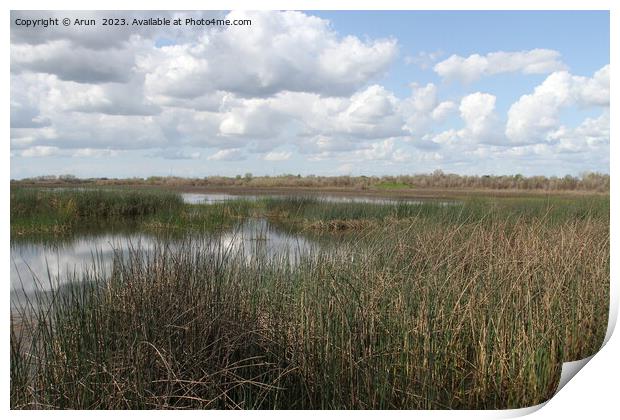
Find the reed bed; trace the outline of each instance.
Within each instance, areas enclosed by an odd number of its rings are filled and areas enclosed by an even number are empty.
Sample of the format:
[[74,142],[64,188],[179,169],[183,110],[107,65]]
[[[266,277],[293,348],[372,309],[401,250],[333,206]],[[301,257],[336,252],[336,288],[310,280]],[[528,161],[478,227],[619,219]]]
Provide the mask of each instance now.
[[231,226],[240,219],[250,215],[255,204],[246,200],[232,200],[226,203],[219,203],[207,206],[186,204],[178,193],[156,190],[140,191],[117,189],[56,189],[12,188],[11,193],[11,238],[26,237],[27,240],[37,236],[61,235],[69,236],[88,230],[131,229],[151,232],[172,231],[184,231],[201,229],[210,230]]
[[[568,207],[545,205],[480,209],[477,205],[428,207],[340,239],[336,246],[317,248],[294,259],[284,254],[247,256],[220,243],[190,240],[162,243],[152,252],[134,249],[128,254],[119,253],[109,274],[95,266],[84,277],[50,293],[37,295],[16,312],[11,325],[11,408],[164,409],[175,408],[266,409],[471,409],[516,408],[540,403],[553,396],[563,362],[592,355],[600,346],[606,331],[609,296],[609,233],[608,202],[581,202]],[[333,217],[363,220],[385,217],[398,210],[359,206],[357,213],[347,213],[336,203],[333,209],[310,200],[265,203],[270,212],[298,220],[329,220]]]
[[367,202],[354,202],[334,203],[314,197],[277,197],[261,199],[259,202],[273,221],[283,226],[294,227],[318,228],[324,225],[326,230],[334,230],[331,222],[347,224],[353,228],[357,226],[363,228],[369,225],[388,224],[407,219],[411,221],[423,220],[442,225],[459,226],[463,224],[505,222],[510,226],[520,223],[539,223],[542,219],[545,225],[552,226],[575,220],[594,220],[609,225],[609,196],[564,197],[551,195],[546,197],[525,197],[513,198],[475,197],[460,201],[444,201],[432,200],[416,202],[375,203]]
[[118,191],[112,190],[81,190],[75,189],[49,190],[21,188],[11,189],[11,226],[13,234],[43,233],[54,231],[68,231],[88,225],[116,223],[134,221],[157,215],[170,215],[179,211],[183,205],[182,199],[177,194],[165,192]]

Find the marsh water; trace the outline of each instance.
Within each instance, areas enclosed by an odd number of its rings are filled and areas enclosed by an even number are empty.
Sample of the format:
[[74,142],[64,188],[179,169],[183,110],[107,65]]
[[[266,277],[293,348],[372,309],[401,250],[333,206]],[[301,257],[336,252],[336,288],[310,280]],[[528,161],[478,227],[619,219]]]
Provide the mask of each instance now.
[[234,228],[221,232],[204,233],[190,237],[164,239],[151,234],[136,232],[109,232],[89,233],[62,240],[34,240],[11,242],[11,302],[14,306],[26,295],[39,291],[48,291],[74,279],[80,279],[87,272],[96,268],[98,273],[110,273],[115,256],[127,256],[131,251],[149,252],[164,242],[170,247],[181,246],[189,240],[199,243],[209,251],[230,254],[235,254],[246,259],[260,256],[288,258],[292,263],[318,244],[302,236],[288,233],[272,225],[265,218],[249,218]]
[[[125,256],[132,250],[150,251],[162,242],[162,238],[154,235],[129,229],[122,231],[110,229],[104,230],[86,231],[67,238],[33,238],[11,241],[11,267],[10,272],[11,294],[11,304],[15,305],[26,296],[37,291],[45,291],[62,286],[63,282],[79,280],[88,270],[106,273],[111,269],[115,255]],[[284,231],[263,218],[249,218],[238,225],[226,231],[194,234],[191,240],[200,240],[215,251],[240,254],[243,258],[251,258],[257,256],[282,256],[293,262],[311,250],[326,244],[302,235]],[[186,203],[207,205],[240,198],[255,200],[265,196],[252,195],[210,194],[183,193],[182,197]],[[320,196],[321,200],[329,202],[361,202],[381,204],[393,204],[401,202],[414,203],[421,203],[421,200],[401,200],[355,196]],[[166,240],[173,246],[188,237]]]
[[[243,198],[241,199],[253,201],[263,198],[287,198],[291,195],[267,195],[263,194],[259,195],[237,195],[222,193],[182,193],[181,196],[186,203],[193,204],[210,204]],[[369,196],[350,196],[328,195],[323,194],[317,197],[322,201],[330,203],[363,203],[386,204],[396,204],[400,203],[415,204],[419,204],[430,201],[428,200],[405,198],[388,198]],[[454,201],[438,201],[444,205],[448,205],[454,203]]]

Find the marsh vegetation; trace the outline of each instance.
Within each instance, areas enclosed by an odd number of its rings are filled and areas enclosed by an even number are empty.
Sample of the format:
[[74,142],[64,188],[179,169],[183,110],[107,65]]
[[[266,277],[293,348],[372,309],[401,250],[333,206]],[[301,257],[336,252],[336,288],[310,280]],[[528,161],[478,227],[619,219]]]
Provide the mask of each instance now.
[[39,287],[15,296],[11,317],[11,408],[149,409],[158,408],[440,409],[445,408],[516,408],[537,404],[553,396],[563,362],[587,357],[599,349],[606,331],[609,296],[609,197],[605,195],[540,195],[508,198],[480,197],[460,201],[376,202],[352,201],[334,202],[308,197],[236,198],[210,204],[188,204],[177,194],[153,191],[103,191],[15,189],[11,192],[11,252],[17,261],[22,246],[58,247],[61,242],[73,243],[87,229],[92,238],[123,226],[120,236],[139,235],[147,241],[129,241],[105,255],[94,247],[82,270],[14,273],[23,285],[29,275]]

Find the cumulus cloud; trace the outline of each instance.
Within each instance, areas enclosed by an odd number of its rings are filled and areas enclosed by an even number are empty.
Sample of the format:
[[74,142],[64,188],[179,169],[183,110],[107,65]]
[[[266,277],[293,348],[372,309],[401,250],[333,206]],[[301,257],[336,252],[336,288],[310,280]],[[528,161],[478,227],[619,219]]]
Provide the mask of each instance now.
[[354,167],[353,164],[349,163],[344,163],[346,164],[339,165],[337,169],[337,172],[341,174],[350,175],[353,171]]
[[38,108],[30,104],[11,100],[10,107],[10,126],[13,128],[42,128],[50,125],[50,118],[42,117]]
[[[562,152],[565,156],[605,154],[609,142],[609,65],[587,78],[566,73],[558,51],[540,49],[517,52],[501,52],[463,57],[454,55],[437,64],[442,52],[423,53],[404,59],[406,63],[428,68],[431,64],[441,77],[469,82],[498,73],[550,74],[541,85],[515,102],[506,115],[496,113],[497,93],[453,91],[447,96],[445,83],[412,84],[410,94],[389,90],[378,82],[398,56],[397,40],[355,36],[337,32],[328,20],[300,12],[75,12],[76,17],[207,17],[252,19],[252,27],[181,29],[170,27],[127,27],[110,32],[102,27],[58,27],[29,31],[14,24],[15,17],[40,17],[61,16],[55,12],[12,12],[11,45],[11,153],[16,159],[41,157],[108,158],[133,150],[136,157],[176,160],[168,165],[190,168],[193,160],[208,159],[210,168],[231,166],[224,162],[244,160],[251,156],[269,163],[294,159],[313,161],[331,160],[337,162],[404,166],[417,163],[460,162],[496,157],[547,156]],[[561,111],[567,107],[604,109],[600,117],[589,117],[580,124],[561,121]],[[460,116],[461,126],[453,126],[454,116]]]
[[438,102],[438,88],[434,83],[429,83],[424,86],[420,86],[416,84],[412,84],[412,92],[410,97],[403,100],[399,107],[405,119],[405,128],[409,134],[417,138],[418,140],[428,134],[436,124],[441,123],[456,110],[456,104],[451,101]]
[[[212,135],[223,144],[228,141],[252,145],[253,150],[259,152],[268,152],[279,145],[292,143],[299,145],[303,152],[312,153],[335,149],[350,150],[365,146],[365,142],[404,135],[404,120],[398,106],[399,100],[390,92],[378,85],[372,85],[347,98],[339,97],[324,97],[315,93],[293,92],[283,92],[268,98],[242,98],[232,97],[225,100],[218,113],[200,113],[217,126]],[[209,137],[202,128],[195,131],[195,136]],[[195,124],[185,122],[184,126],[188,133]]]
[[[120,84],[113,83],[105,84],[81,84],[59,80],[55,75],[40,74],[24,74],[11,76],[11,86],[13,94],[11,100],[11,128],[40,128],[51,127],[62,137],[67,136],[72,138],[72,133],[63,133],[61,128],[73,131],[74,127],[66,123],[67,118],[79,122],[75,128],[82,126],[81,121],[90,121],[96,124],[100,121],[109,120],[105,116],[117,116],[116,120],[121,121],[119,128],[126,126],[131,119],[124,121],[119,117],[151,116],[160,112],[160,107],[149,102],[143,96],[140,83]],[[44,130],[33,131],[36,137],[41,138]],[[80,115],[91,112],[92,116]],[[89,127],[93,131],[96,127]],[[128,142],[132,139],[124,139]]]
[[434,83],[429,83],[424,86],[413,84],[411,96],[403,101],[400,105],[400,109],[405,117],[405,128],[411,133],[419,138],[424,137],[435,124],[441,122],[449,116],[456,108],[456,104],[451,101],[444,101],[440,103],[438,99],[437,87]]
[[563,126],[549,133],[548,138],[552,143],[556,143],[560,152],[580,153],[597,149],[609,147],[610,129],[610,124],[609,111],[605,110],[598,118],[587,118],[578,126],[574,128]]
[[511,142],[524,144],[545,141],[549,132],[559,126],[559,114],[561,109],[573,105],[584,107],[609,107],[609,66],[607,65],[595,73],[591,78],[573,75],[565,71],[555,72],[550,75],[538,86],[534,89],[533,93],[524,95],[509,108],[505,134]]
[[252,19],[253,25],[248,28],[236,28],[224,31],[213,31],[189,43],[158,48],[138,57],[137,63],[139,70],[147,74],[146,87],[152,94],[181,98],[194,98],[213,91],[222,90],[249,97],[268,96],[281,91],[314,92],[327,95],[345,95],[350,94],[373,78],[383,73],[396,56],[397,48],[395,39],[361,40],[354,36],[341,37],[331,29],[327,20],[293,11],[277,13],[259,11],[255,12],[231,12],[226,19]]
[[89,158],[114,157],[118,155],[118,151],[114,150],[106,149],[81,148],[76,150],[70,155],[73,157],[85,157]]
[[28,71],[55,74],[59,79],[83,83],[126,82],[131,74],[134,58],[130,50],[118,50],[114,49],[102,50],[93,50],[81,47],[77,47],[67,40],[56,40],[44,44],[34,45],[22,44],[12,45],[11,52],[11,71],[17,73]]
[[422,69],[425,70],[430,68],[437,62],[440,57],[444,55],[444,52],[440,50],[432,51],[433,52],[421,51],[414,55],[410,55],[406,56],[404,60],[406,64],[412,64],[416,65]]
[[35,146],[44,146],[53,145],[65,149],[72,149],[88,147],[99,149],[149,149],[166,145],[167,140],[159,124],[152,117],[132,116],[118,116],[99,114],[70,113],[59,119],[54,120],[52,126],[41,129],[13,129],[11,136],[11,147],[16,149]]
[[288,122],[287,115],[272,105],[274,101],[257,99],[242,100],[238,105],[223,113],[223,118],[219,126],[219,132],[225,136],[250,136],[254,138],[272,138],[277,136],[280,131],[281,125]]
[[[96,149],[169,149],[187,146],[229,149],[247,147],[254,152],[267,153],[288,141],[303,143],[321,134],[368,140],[402,134],[402,118],[395,109],[398,101],[392,93],[377,85],[358,90],[384,72],[396,56],[397,44],[394,39],[362,39],[337,33],[327,20],[299,12],[232,12],[218,17],[253,19],[252,28],[203,29],[177,32],[168,28],[123,28],[107,38],[99,26],[85,29],[78,27],[71,31],[58,27],[32,31],[13,25],[12,34],[11,98],[12,148],[54,145],[60,148],[75,148],[84,142]],[[76,18],[181,16],[206,17],[192,12],[138,12],[120,13],[78,12]],[[57,17],[55,12],[14,13],[11,18]],[[163,39],[174,39],[174,44],[159,43]],[[166,153],[166,158],[186,158]],[[214,158],[230,156],[228,152]]]
[[180,149],[172,149],[169,148],[160,150],[155,153],[149,155],[155,157],[160,157],[165,159],[174,160],[193,160],[201,158],[201,153],[197,151],[191,151]]
[[464,124],[463,128],[459,129],[448,129],[434,136],[427,136],[426,139],[431,139],[433,143],[444,145],[457,145],[485,143],[501,143],[503,139],[500,128],[500,122],[495,110],[496,97],[490,93],[475,92],[462,98],[459,107],[460,116]]
[[[412,154],[404,148],[399,146],[400,141],[396,139],[391,138],[380,141],[367,143],[362,147],[356,150],[340,155],[341,158],[348,161],[355,162],[382,161],[399,163],[406,162],[412,159]],[[337,152],[330,157],[338,156]]]
[[558,51],[546,49],[534,49],[528,51],[508,52],[500,51],[490,53],[486,55],[473,54],[467,57],[452,55],[447,59],[438,63],[434,67],[434,71],[445,79],[456,80],[467,83],[473,82],[485,76],[503,73],[544,74],[565,69],[566,67],[561,60],[561,55]]
[[292,155],[292,153],[287,151],[276,152],[275,150],[264,155],[263,159],[267,161],[285,161],[289,159]]
[[443,101],[436,106],[431,112],[431,116],[434,121],[442,121],[446,119],[456,108],[456,104],[451,101]]
[[363,160],[384,160],[390,158],[394,150],[394,142],[391,138],[383,141],[370,144],[369,147],[355,152],[354,156]]
[[53,146],[33,146],[22,151],[21,154],[22,157],[44,157],[56,155],[60,152],[60,148]]
[[462,118],[465,123],[465,127],[459,134],[462,138],[471,139],[476,142],[485,142],[494,141],[493,137],[498,133],[498,120],[495,111],[496,96],[486,93],[477,92],[464,97],[461,101],[459,109]]
[[[397,136],[403,134],[402,126],[404,121],[397,111],[397,99],[393,94],[381,86],[373,85],[364,90],[353,95],[350,100],[346,100],[346,107],[336,114],[332,120],[331,128],[336,132],[364,138],[375,138]],[[321,127],[317,124],[314,128],[318,130]]]
[[246,159],[244,152],[239,148],[235,148],[233,149],[229,149],[221,150],[212,155],[208,157],[208,160],[221,161],[238,161]]

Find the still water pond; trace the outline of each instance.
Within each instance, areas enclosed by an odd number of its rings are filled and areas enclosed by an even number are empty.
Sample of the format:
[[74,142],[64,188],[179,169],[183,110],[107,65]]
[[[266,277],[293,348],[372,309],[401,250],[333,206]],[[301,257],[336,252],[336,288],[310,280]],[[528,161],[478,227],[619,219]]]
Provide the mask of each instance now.
[[[318,200],[330,203],[363,203],[386,204],[396,204],[400,203],[415,204],[421,204],[431,201],[443,205],[455,204],[457,202],[451,201],[444,201],[403,198],[398,199],[367,196],[348,196],[326,195],[321,194],[314,197]],[[232,200],[241,199],[253,201],[263,198],[286,198],[291,196],[285,195],[237,195],[222,193],[182,193],[181,195],[185,203],[194,204],[212,204]]]
[[[46,291],[60,286],[65,282],[81,278],[83,274],[96,267],[98,272],[110,273],[115,254],[128,255],[131,250],[149,251],[154,249],[161,240],[152,235],[141,233],[102,233],[75,237],[71,240],[51,242],[11,242],[11,302],[14,306],[26,296],[38,290]],[[292,235],[276,228],[263,219],[248,219],[234,229],[218,234],[205,234],[201,237],[191,238],[200,242],[207,251],[236,254],[246,259],[262,256],[286,258],[292,263],[318,245],[302,236]],[[176,242],[172,240],[168,245],[174,247]]]
[[[10,276],[12,305],[37,290],[49,290],[73,279],[80,279],[85,272],[96,267],[98,272],[111,270],[115,254],[127,255],[133,248],[148,251],[156,247],[159,241],[155,236],[143,233],[111,232],[103,232],[78,235],[70,239],[38,241],[11,241],[11,269]],[[292,262],[312,249],[323,245],[302,236],[288,233],[273,226],[265,219],[249,219],[232,230],[216,234],[205,233],[201,238],[191,238],[201,240],[220,251],[235,252],[245,258],[264,255],[269,257],[280,256]],[[181,196],[186,203],[197,204],[211,204],[239,198],[254,200],[265,197],[287,197],[283,195],[235,195],[220,193],[185,193]],[[399,203],[418,204],[426,201],[411,199],[392,199],[358,196],[339,196],[321,195],[316,198],[325,202],[341,203],[359,203],[394,204]],[[441,205],[458,204],[450,201],[432,201]]]

